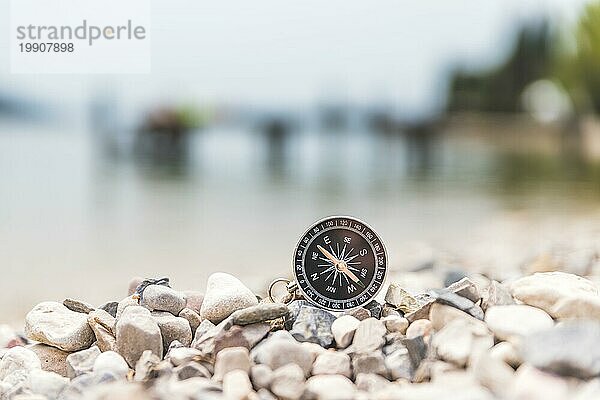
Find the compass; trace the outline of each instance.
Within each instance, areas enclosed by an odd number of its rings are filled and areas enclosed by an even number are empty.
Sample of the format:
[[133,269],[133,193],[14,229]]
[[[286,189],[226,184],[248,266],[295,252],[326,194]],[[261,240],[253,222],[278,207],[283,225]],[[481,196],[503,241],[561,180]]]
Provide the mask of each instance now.
[[322,308],[333,311],[341,311],[356,308],[366,303],[375,297],[382,287],[386,275],[387,263],[387,255],[385,247],[381,239],[373,229],[365,223],[355,218],[346,216],[331,216],[316,222],[303,234],[295,249],[293,257],[295,279],[298,287],[305,299]]

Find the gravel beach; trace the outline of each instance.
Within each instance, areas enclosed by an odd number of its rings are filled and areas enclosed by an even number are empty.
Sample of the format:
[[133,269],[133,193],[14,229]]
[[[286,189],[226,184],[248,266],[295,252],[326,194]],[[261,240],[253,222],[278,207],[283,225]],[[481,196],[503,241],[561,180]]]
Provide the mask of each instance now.
[[[538,255],[502,281],[437,261],[421,265],[395,279],[393,274],[379,300],[348,312],[335,314],[315,307],[302,299],[286,305],[258,296],[236,277],[222,272],[210,275],[204,292],[180,290],[167,279],[132,279],[121,299],[110,299],[97,307],[77,299],[43,302],[34,306],[26,316],[22,333],[0,324],[0,398],[25,400],[62,399],[235,399],[261,400],[278,399],[325,399],[329,400],[392,399],[600,399],[600,296],[595,278],[600,269],[597,248],[584,253],[554,253]],[[432,282],[445,282],[436,287]]]

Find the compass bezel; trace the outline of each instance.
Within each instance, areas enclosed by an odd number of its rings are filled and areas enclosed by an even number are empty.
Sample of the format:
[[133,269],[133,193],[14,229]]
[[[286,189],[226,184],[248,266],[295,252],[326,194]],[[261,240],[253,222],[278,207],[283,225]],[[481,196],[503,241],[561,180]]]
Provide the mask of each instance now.
[[[383,287],[387,276],[388,256],[386,247],[381,237],[371,226],[360,219],[352,216],[344,215],[332,215],[318,220],[312,223],[304,232],[300,237],[294,249],[292,257],[292,271],[297,284],[298,289],[304,298],[306,300],[313,305],[329,311],[340,312],[352,310],[360,307],[372,300],[379,294]],[[297,263],[300,262],[301,269],[307,282],[305,259],[306,259],[306,251],[315,237],[319,236],[329,229],[345,229],[361,236],[370,246],[375,260],[373,277],[365,289],[357,295],[355,299],[339,300],[334,297],[329,297],[318,291],[313,289],[315,299],[306,292],[310,283],[301,284],[297,271]],[[341,226],[337,225],[338,220],[347,220],[350,222],[348,226]],[[335,220],[336,224],[332,227],[325,228],[324,224],[331,220]],[[320,230],[309,238],[309,242],[303,242],[313,231],[317,226]],[[379,283],[379,287],[372,293],[368,292],[375,283]],[[360,225],[363,229],[359,231],[351,229],[353,224]],[[381,249],[378,253],[373,246],[373,243],[379,243]],[[378,266],[378,257],[383,255],[383,264]],[[370,239],[365,234],[369,231],[374,238]],[[376,276],[381,269],[383,273],[380,279]],[[348,306],[347,303],[357,303],[352,306]],[[359,300],[366,295],[366,300]],[[318,300],[323,298],[323,303]]]

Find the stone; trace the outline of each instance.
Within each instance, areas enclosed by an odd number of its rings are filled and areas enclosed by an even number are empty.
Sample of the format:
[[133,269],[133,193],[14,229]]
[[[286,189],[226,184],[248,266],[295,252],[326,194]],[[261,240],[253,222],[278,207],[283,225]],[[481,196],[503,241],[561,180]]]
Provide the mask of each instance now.
[[305,300],[295,300],[287,304],[288,312],[285,318],[284,325],[285,329],[291,330],[296,318],[300,311],[301,307],[311,305]]
[[8,350],[0,360],[0,382],[10,375],[19,372],[28,372],[35,369],[41,369],[41,363],[35,352],[29,349],[20,346],[16,346]]
[[474,303],[477,303],[481,298],[478,287],[472,280],[467,277],[463,277],[462,279],[458,280],[447,286],[446,290],[468,299]]
[[139,285],[144,279],[145,278],[139,277],[135,277],[131,279],[128,285],[128,296],[131,296],[135,294],[136,290]]
[[217,326],[208,320],[203,320],[197,328],[194,334],[194,339],[192,345],[192,347],[196,347],[194,344],[198,341],[206,334],[215,328]]
[[523,364],[515,373],[511,385],[508,389],[507,398],[512,399],[543,400],[557,400],[572,399],[572,394],[567,381],[551,374],[543,372],[529,365]]
[[566,298],[593,295],[598,295],[597,287],[590,281],[586,279],[572,274],[561,272],[547,272],[545,273],[536,273],[530,276],[521,278],[513,282],[510,287],[513,297],[521,302],[541,309],[545,311],[554,318],[558,318],[553,307],[562,300]]
[[119,354],[113,351],[105,351],[98,355],[95,360],[92,368],[93,372],[99,372],[108,371],[120,377],[124,378],[128,375],[129,371],[129,367],[127,363],[123,357]]
[[247,325],[271,320],[283,317],[288,314],[288,308],[285,304],[279,303],[261,303],[244,309],[238,310],[231,314],[232,323],[236,325]]
[[341,352],[331,351],[326,351],[317,356],[312,368],[312,375],[330,374],[341,375],[351,378],[352,376],[350,356]]
[[167,355],[167,357],[174,366],[178,366],[189,362],[195,359],[199,359],[202,354],[200,351],[194,348],[184,347],[180,347],[178,348],[170,349]]
[[488,327],[495,335],[499,339],[503,341],[512,341],[520,339],[522,337],[538,331],[550,328],[555,324],[552,319],[547,313],[540,309],[526,305],[518,305],[493,306],[488,309],[485,318]]
[[230,371],[237,369],[243,370],[247,375],[250,371],[250,358],[248,349],[244,347],[232,347],[224,349],[217,354],[214,369],[214,379],[218,381],[222,380],[224,375]]
[[106,311],[102,309],[98,309],[89,313],[87,319],[89,325],[94,333],[96,340],[96,344],[101,351],[117,351],[116,340],[114,330],[116,319]]
[[231,400],[245,400],[252,391],[252,386],[249,378],[247,373],[239,369],[228,372],[223,378],[223,394],[226,399]]
[[364,305],[363,308],[369,311],[370,316],[374,318],[379,319],[382,317],[383,307],[384,306],[375,300],[371,300],[371,301]]
[[176,317],[172,314],[168,312],[153,311],[151,314],[153,319],[155,320],[159,327],[163,342],[163,349],[168,349],[171,343],[176,340],[180,342],[186,347],[190,346],[192,341],[192,332],[189,323],[186,319],[180,317]]
[[471,355],[476,354],[480,351],[488,349],[492,347],[494,343],[493,337],[488,331],[484,324],[480,325],[472,324],[462,319],[457,319],[450,322],[446,325],[432,337],[431,342],[432,348],[440,359],[453,363],[459,367],[463,367],[468,364]]
[[345,348],[349,346],[352,342],[355,332],[358,326],[360,321],[353,316],[349,315],[342,315],[333,322],[331,326],[331,330],[338,348]]
[[42,302],[37,305],[27,314],[25,322],[25,334],[29,339],[53,346],[65,351],[76,351],[90,347],[95,338],[94,334],[87,322],[87,315],[82,313],[74,312],[68,309],[60,303],[54,302]]
[[413,365],[408,349],[398,349],[392,353],[385,358],[385,365],[390,377],[394,380],[401,379],[411,380],[414,374],[416,368]]
[[94,307],[88,303],[79,300],[68,298],[63,301],[63,305],[70,310],[76,312],[87,314],[94,310]]
[[371,315],[370,311],[365,308],[361,307],[352,310],[346,311],[344,315],[349,315],[354,317],[360,321],[371,317]]
[[208,279],[207,288],[201,309],[201,315],[203,319],[208,319],[215,324],[220,322],[229,316],[235,311],[252,306],[257,305],[258,301],[255,295],[243,283],[233,276],[225,273],[213,273]]
[[270,330],[270,325],[267,323],[258,323],[254,324],[241,326],[236,325],[227,330],[220,331],[214,339],[214,354],[218,354],[222,349],[232,347],[246,347],[249,351],[268,334]]
[[319,400],[346,400],[354,398],[355,392],[356,390],[353,383],[347,377],[339,375],[320,375],[309,378],[306,383],[307,398],[311,396]]
[[211,378],[211,374],[207,367],[202,364],[198,362],[193,361],[186,364],[178,366],[173,370],[179,380],[184,380],[191,379],[197,377],[207,378]]
[[154,353],[150,350],[145,350],[139,358],[135,366],[135,370],[134,381],[145,381],[150,378],[153,371],[158,365],[161,361],[159,357]]
[[37,356],[41,363],[42,370],[50,372],[54,372],[65,377],[67,376],[67,367],[66,358],[71,353],[63,351],[54,347],[39,343],[29,347]]
[[118,303],[117,309],[115,317],[118,320],[123,312],[127,307],[134,306],[139,306],[139,301],[130,296],[125,298]]
[[153,311],[161,311],[168,312],[176,316],[178,315],[185,306],[186,302],[183,294],[167,286],[161,285],[149,285],[143,290],[143,295],[139,304]]
[[492,347],[489,352],[491,356],[501,360],[515,369],[519,367],[522,363],[522,360],[514,344],[507,342],[501,342]]
[[596,345],[600,342],[600,322],[592,321],[578,320],[564,323],[550,329],[536,332],[527,336],[523,341],[521,348],[521,355],[524,361],[540,369],[562,375],[586,379],[600,375],[600,347]]
[[272,382],[273,372],[270,367],[264,364],[259,364],[251,366],[250,375],[253,386],[255,390],[266,389],[270,388],[271,382]]
[[358,373],[355,380],[357,390],[366,392],[371,393],[377,392],[385,388],[391,384],[388,380],[380,375],[371,373]]
[[271,391],[280,398],[291,400],[299,400],[304,391],[305,377],[303,370],[297,364],[287,364],[273,371],[271,386]]
[[381,318],[392,316],[396,316],[401,317],[402,315],[392,306],[388,304],[384,304],[383,307],[381,314]]
[[199,314],[195,311],[189,308],[186,308],[182,309],[178,316],[187,320],[190,326],[191,332],[194,333],[202,321],[202,320]]
[[435,302],[441,304],[450,306],[460,310],[480,320],[483,320],[484,316],[483,310],[477,305],[472,301],[465,297],[459,295],[455,293],[444,290],[436,292],[435,298]]
[[470,370],[481,385],[487,388],[495,395],[499,398],[506,398],[507,394],[507,390],[511,387],[514,373],[513,369],[503,361],[494,357],[488,352],[484,352],[474,355]]
[[430,320],[426,319],[419,319],[412,322],[406,331],[406,338],[412,339],[418,337],[422,337],[426,340],[428,340],[431,334],[432,330],[432,324]]
[[416,311],[421,307],[421,303],[396,283],[391,283],[389,286],[385,296],[386,303],[390,304],[405,314],[408,314]]
[[130,306],[125,309],[122,314],[116,325],[116,338],[118,353],[122,355],[131,367],[135,366],[140,357],[145,350],[149,350],[158,356],[162,358],[163,350],[163,342],[160,329],[157,323],[148,310],[140,306]]
[[490,306],[504,305],[508,305],[515,304],[515,301],[510,293],[509,288],[502,284],[494,280],[485,288],[482,293],[482,303],[481,307],[485,312]]
[[440,331],[444,326],[457,319],[463,320],[469,324],[479,327],[478,329],[486,329],[486,325],[481,321],[464,312],[463,312],[456,308],[446,305],[435,303],[430,308],[430,314],[429,319],[431,323],[431,327],[436,331]]
[[328,350],[324,348],[317,344],[309,342],[302,342],[301,344],[311,355],[313,359],[313,360],[320,355],[328,351]]
[[303,306],[297,316],[290,332],[295,339],[301,342],[309,342],[318,344],[326,348],[330,346],[333,342],[333,335],[331,331],[331,326],[336,317],[328,311],[314,307],[308,306]]
[[558,319],[593,319],[600,320],[600,296],[593,294],[582,294],[582,295],[570,297],[565,297],[556,302],[551,308],[551,312],[554,317]]
[[72,353],[66,358],[67,368],[67,377],[71,379],[83,374],[91,372],[93,368],[94,363],[96,359],[101,352],[97,346],[92,346],[91,348]]
[[69,382],[67,378],[53,372],[44,371],[39,369],[33,369],[28,375],[25,387],[34,394],[42,395],[49,400],[55,400],[60,398],[63,391]]
[[202,292],[190,290],[182,291],[186,301],[185,307],[190,309],[194,311],[200,315],[200,312],[204,297],[204,295]]
[[427,345],[424,340],[423,336],[418,336],[414,338],[406,338],[401,341],[405,346],[408,351],[411,362],[414,369],[418,368],[421,362],[427,355]]
[[385,343],[384,335],[386,335],[387,331],[383,322],[374,318],[368,318],[360,322],[355,332],[352,344],[352,351],[355,353],[369,353],[381,349]]
[[384,358],[382,353],[378,351],[368,354],[358,354],[352,357],[352,368],[355,375],[356,376],[361,373],[374,373],[388,378],[388,373]]
[[115,301],[110,301],[103,304],[98,307],[99,310],[103,310],[113,317],[116,317],[116,315],[119,303]]
[[382,319],[386,328],[389,333],[396,332],[400,333],[405,334],[408,327],[409,323],[407,319],[402,317],[393,315],[389,315]]
[[268,390],[264,388],[258,390],[257,393],[258,398],[254,399],[255,398],[250,399],[250,398],[247,400],[277,400],[277,398]]
[[273,371],[282,366],[289,364],[296,364],[301,367],[306,377],[310,374],[314,359],[312,354],[304,347],[293,339],[289,333],[285,331],[274,332],[283,334],[277,335],[273,334],[258,345],[252,351],[251,356],[256,363],[260,363],[268,365]]

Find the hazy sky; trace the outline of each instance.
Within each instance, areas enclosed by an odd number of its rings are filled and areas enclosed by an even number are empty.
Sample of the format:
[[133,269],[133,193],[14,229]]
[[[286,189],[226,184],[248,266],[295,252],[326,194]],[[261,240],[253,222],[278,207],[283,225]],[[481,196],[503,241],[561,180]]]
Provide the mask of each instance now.
[[[562,24],[569,24],[579,11],[583,0],[456,0],[450,1],[426,0],[411,2],[397,0],[359,1],[342,0],[289,2],[279,0],[227,1],[152,1],[152,73],[148,75],[105,76],[101,75],[9,75],[8,69],[6,33],[0,40],[0,49],[7,59],[0,68],[0,88],[47,98],[59,98],[59,102],[73,102],[86,99],[99,88],[111,87],[119,96],[135,101],[158,101],[166,99],[192,99],[260,104],[307,104],[324,97],[347,98],[353,101],[386,100],[408,113],[434,109],[439,103],[439,96],[449,65],[464,64],[475,68],[496,63],[506,53],[519,20],[549,14]],[[2,1],[0,14],[7,15],[7,1]],[[2,17],[0,29],[7,33],[7,19]]]

